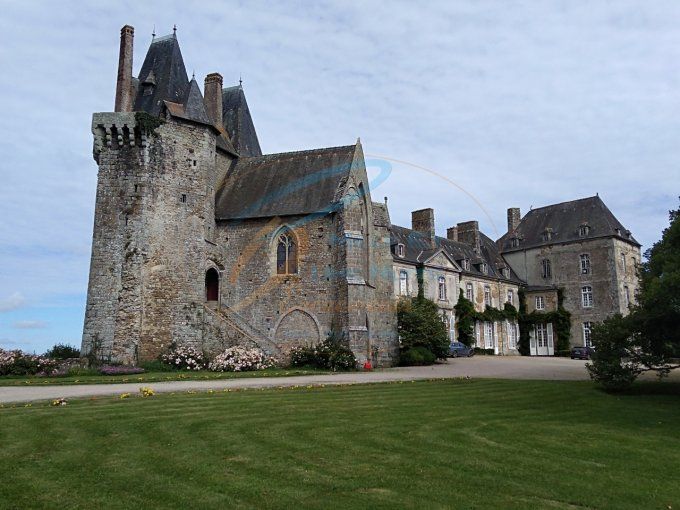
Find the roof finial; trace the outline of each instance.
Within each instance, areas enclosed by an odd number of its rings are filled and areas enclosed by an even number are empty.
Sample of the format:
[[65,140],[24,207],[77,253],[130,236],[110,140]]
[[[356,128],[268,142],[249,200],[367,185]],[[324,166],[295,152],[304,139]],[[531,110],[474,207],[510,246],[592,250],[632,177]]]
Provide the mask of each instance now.
[[242,77],[240,74],[239,79],[239,88],[242,88]]
[[192,81],[195,80],[195,70],[192,70]]
[[173,37],[177,38],[176,37],[176,35],[177,27],[175,23],[173,26]]
[[155,23],[153,26],[152,37],[152,41],[154,40],[156,35],[155,30]]

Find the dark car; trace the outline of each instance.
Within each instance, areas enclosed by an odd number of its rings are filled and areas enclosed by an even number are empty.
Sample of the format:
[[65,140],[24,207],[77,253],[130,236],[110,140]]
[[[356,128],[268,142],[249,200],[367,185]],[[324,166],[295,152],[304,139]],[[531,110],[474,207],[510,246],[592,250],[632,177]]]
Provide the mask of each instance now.
[[450,356],[455,358],[458,357],[470,357],[474,355],[474,349],[460,342],[454,342],[450,344],[449,353]]
[[578,359],[589,360],[594,350],[592,347],[582,346],[578,346],[571,349],[571,359]]

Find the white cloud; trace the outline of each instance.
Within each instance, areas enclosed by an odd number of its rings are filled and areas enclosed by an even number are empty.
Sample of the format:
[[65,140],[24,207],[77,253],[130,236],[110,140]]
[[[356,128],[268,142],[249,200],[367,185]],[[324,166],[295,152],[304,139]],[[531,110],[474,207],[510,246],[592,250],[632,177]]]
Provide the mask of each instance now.
[[45,321],[35,320],[20,320],[22,321],[17,321],[12,324],[12,327],[16,329],[43,329],[47,327],[47,323]]
[[7,312],[15,310],[21,308],[26,305],[26,300],[20,292],[15,292],[6,298],[0,300],[0,312]]

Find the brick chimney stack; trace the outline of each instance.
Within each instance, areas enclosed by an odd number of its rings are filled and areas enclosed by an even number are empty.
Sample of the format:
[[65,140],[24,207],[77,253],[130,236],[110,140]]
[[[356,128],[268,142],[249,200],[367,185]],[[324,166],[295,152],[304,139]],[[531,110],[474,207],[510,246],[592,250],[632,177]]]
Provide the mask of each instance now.
[[114,111],[119,112],[129,112],[133,110],[132,68],[133,60],[133,49],[134,27],[126,25],[121,28],[119,59],[116,89],[115,106]]
[[447,239],[450,240],[458,242],[457,241],[459,240],[458,235],[458,228],[455,226],[447,229]]
[[222,93],[223,77],[218,73],[211,73],[206,76],[204,83],[204,102],[208,115],[216,127],[221,128],[222,126]]
[[458,241],[472,246],[476,253],[480,253],[481,239],[479,230],[478,221],[469,221],[457,224],[458,236]]
[[435,235],[434,212],[432,208],[428,208],[412,212],[412,229],[425,235],[429,242],[431,248],[434,248],[436,244],[435,239]]
[[521,220],[520,208],[508,208],[507,213],[507,223],[508,233],[514,232],[518,226]]

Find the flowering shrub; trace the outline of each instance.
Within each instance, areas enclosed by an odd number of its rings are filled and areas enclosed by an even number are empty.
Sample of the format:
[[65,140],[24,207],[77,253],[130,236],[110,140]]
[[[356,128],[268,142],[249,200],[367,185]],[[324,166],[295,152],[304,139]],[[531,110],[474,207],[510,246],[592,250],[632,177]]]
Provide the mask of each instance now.
[[314,346],[302,346],[291,349],[291,365],[295,367],[310,367],[324,369],[329,369],[334,371],[353,370],[356,368],[357,362],[353,352],[341,342],[341,341],[333,332],[325,341]]
[[142,368],[129,366],[112,366],[104,365],[97,370],[103,375],[126,375],[143,373],[146,371]]
[[200,370],[206,367],[206,361],[202,352],[191,346],[179,346],[173,344],[169,353],[161,355],[161,361],[166,364],[172,366],[177,369],[192,370]]
[[227,349],[215,357],[209,365],[209,369],[217,372],[232,371],[236,372],[243,371],[259,370],[273,366],[273,361],[269,358],[259,349],[249,349],[244,347],[236,346]]
[[51,404],[53,406],[63,406],[67,405],[68,401],[64,398],[60,398],[53,400]]
[[0,348],[0,375],[34,375],[36,374],[49,375],[57,368],[59,362],[41,356],[24,353],[18,350],[7,351]]
[[141,387],[139,390],[143,398],[144,397],[150,397],[154,395],[155,394],[154,390],[148,387]]

